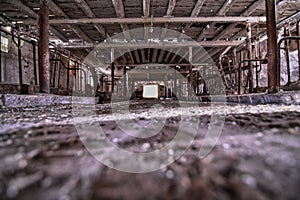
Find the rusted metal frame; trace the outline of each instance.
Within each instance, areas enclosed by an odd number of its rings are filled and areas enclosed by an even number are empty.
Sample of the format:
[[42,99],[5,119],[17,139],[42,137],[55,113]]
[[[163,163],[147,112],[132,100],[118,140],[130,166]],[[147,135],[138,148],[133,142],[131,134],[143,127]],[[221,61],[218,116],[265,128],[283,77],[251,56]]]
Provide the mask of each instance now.
[[[281,53],[280,52],[282,48],[281,47],[282,42],[289,40],[296,40],[300,41],[300,36],[286,36],[288,37],[284,37],[279,40],[277,48],[278,49],[277,56],[278,63],[277,64],[278,78],[277,76],[278,82],[279,83],[277,83],[280,88],[280,76],[281,60],[281,55],[280,57]],[[288,78],[290,75],[290,71],[288,71]]]
[[[266,62],[266,59],[247,59],[240,61],[238,67],[237,71],[238,69],[238,94],[241,94],[241,70],[242,72],[241,68],[241,65],[247,62],[249,63],[250,62],[255,62],[257,61],[262,62]],[[248,77],[247,79],[249,79]],[[248,83],[248,80],[247,81]]]
[[[86,86],[87,84],[87,76],[85,70],[77,66],[78,65],[80,64],[77,62],[75,62],[75,68],[73,68],[69,67],[69,60],[68,61],[68,67],[66,66],[65,66],[64,62],[60,59],[50,59],[50,62],[58,62],[62,65],[61,66],[67,70],[68,70],[68,74],[69,74],[69,70],[74,70],[75,72],[79,70],[82,72],[83,72],[85,83]],[[69,85],[68,83],[70,82],[67,82],[67,85]]]

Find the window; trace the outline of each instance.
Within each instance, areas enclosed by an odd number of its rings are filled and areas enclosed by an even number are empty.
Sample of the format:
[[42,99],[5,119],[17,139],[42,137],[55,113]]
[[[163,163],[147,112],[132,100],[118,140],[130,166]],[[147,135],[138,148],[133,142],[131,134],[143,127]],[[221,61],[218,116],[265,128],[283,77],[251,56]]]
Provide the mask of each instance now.
[[8,38],[1,36],[1,51],[4,52],[8,53]]

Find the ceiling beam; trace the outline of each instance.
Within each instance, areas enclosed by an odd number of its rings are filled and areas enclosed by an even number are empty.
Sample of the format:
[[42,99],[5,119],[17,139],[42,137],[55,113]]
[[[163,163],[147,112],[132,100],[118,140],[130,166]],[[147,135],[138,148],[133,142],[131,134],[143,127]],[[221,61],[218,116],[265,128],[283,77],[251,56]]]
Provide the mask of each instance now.
[[177,48],[177,49],[173,56],[169,62],[169,63],[173,63],[176,57],[180,56],[179,53],[181,50],[181,48]]
[[[49,9],[58,16],[60,16],[66,18],[65,20],[70,20],[70,19],[66,13],[54,2],[51,0],[46,0],[49,6]],[[92,42],[92,41],[78,26],[74,25],[71,25],[67,24],[68,28],[72,30],[78,37],[82,39],[86,42]]]
[[150,0],[143,0],[143,16],[145,17],[149,17],[150,15]]
[[165,50],[163,50],[161,49],[158,59],[158,63],[161,63],[163,59],[165,54]]
[[184,59],[188,58],[188,52],[189,54],[188,50],[180,59],[178,62],[179,63],[181,63]]
[[281,28],[285,26],[286,24],[290,24],[295,23],[300,20],[300,11],[297,12],[289,17],[288,17],[285,19],[281,21],[277,24],[277,28]]
[[138,51],[139,50],[135,50],[134,53],[137,63],[141,63],[140,58]]
[[[165,60],[164,64],[165,63],[167,63],[165,62],[170,60],[169,59],[169,58],[172,53],[172,51],[170,49],[165,57],[164,61]],[[171,62],[168,62],[168,64],[169,63]]]
[[[143,0],[143,16],[144,18],[148,18],[150,15],[150,0]],[[145,23],[144,25],[144,40],[147,41],[149,37],[149,28]]]
[[72,49],[92,48],[96,47],[100,49],[111,48],[128,49],[129,48],[133,49],[152,48],[156,48],[163,49],[167,48],[184,47],[197,47],[199,48],[200,46],[205,47],[221,47],[234,46],[238,46],[244,42],[244,41],[241,40],[227,41],[220,40],[222,41],[211,41],[191,42],[186,41],[184,42],[170,42],[150,43],[138,43],[134,42],[130,43],[105,43],[97,44],[89,43],[78,45],[64,45],[66,44],[59,45],[62,47]]
[[[24,11],[31,17],[35,19],[38,19],[39,16],[29,7],[24,4],[19,0],[6,0],[6,3],[8,3],[12,5],[20,10]],[[59,39],[64,42],[66,42],[68,41],[62,34],[57,31],[54,27],[50,26],[50,28],[49,28],[52,33]]]
[[145,55],[145,49],[141,49],[141,55],[142,63],[145,63],[146,60]]
[[[175,8],[176,4],[176,0],[169,0],[168,7],[165,17],[171,17]],[[162,29],[160,37],[160,40],[163,41],[166,35],[166,34],[168,27],[169,24],[168,23],[164,23],[164,24],[163,28],[165,29]]]
[[169,0],[168,7],[166,14],[166,16],[169,16],[167,17],[172,16],[174,10],[176,5],[176,0]]
[[[128,24],[137,23],[193,23],[204,23],[213,22],[230,23],[234,22],[239,23],[247,22],[252,23],[266,22],[266,17],[264,16],[251,16],[247,17],[241,16],[213,16],[211,17],[165,17],[143,18],[96,18],[88,19],[90,18],[70,19],[55,19],[49,20],[50,25],[51,24],[91,24],[95,23],[106,24],[112,24],[119,23],[124,25]],[[26,24],[35,24],[38,22],[34,20],[24,20],[23,23]]]
[[[257,1],[256,1],[252,4],[245,10],[241,13],[241,16],[245,16],[245,17],[249,16],[259,7],[264,3],[265,3],[265,0],[259,0]],[[233,23],[228,26],[213,39],[215,41],[220,39],[230,32],[232,31],[232,30],[236,25],[236,23]]]
[[159,50],[155,48],[154,50],[153,48],[152,57],[152,63],[156,63],[158,51]]
[[[122,19],[126,21],[125,14],[124,6],[122,0],[112,0],[113,5],[117,16],[119,18],[117,19]],[[123,22],[120,22],[120,25],[123,32],[124,36],[127,41],[128,41],[132,40],[130,39],[129,28],[127,24]],[[102,24],[104,23],[98,22]]]
[[264,2],[265,4],[265,0],[258,0],[256,1],[252,4],[245,10],[243,12],[241,15],[244,16],[249,16],[254,12],[255,12],[257,8],[259,8]]
[[[143,0],[143,17],[148,18],[150,15],[150,0]],[[149,37],[149,27],[148,25],[144,23],[144,41],[148,41]],[[144,58],[146,57],[142,57],[142,58],[142,62],[144,63],[146,62],[145,59],[143,59]],[[149,49],[148,49],[149,51],[151,50]]]
[[[226,17],[224,16],[234,3],[237,0],[226,0],[226,1],[216,14],[216,16],[219,16]],[[209,27],[211,27],[215,26],[215,23],[211,23],[213,24],[208,24],[208,27],[206,28],[203,29],[199,35],[197,39],[197,41],[199,41],[203,40],[206,33],[210,28]]]
[[223,5],[216,15],[219,16],[224,16],[232,6],[234,4],[235,0],[227,0]]
[[[85,0],[74,0],[74,1],[81,10],[86,14],[88,18],[96,18],[96,16],[89,6]],[[104,27],[100,24],[93,24],[94,28],[105,38],[107,37],[107,33]]]
[[[190,16],[193,17],[197,17],[199,15],[201,8],[202,8],[205,1],[206,0],[198,0],[195,5],[193,9],[193,11],[192,11]],[[186,25],[185,26],[184,28],[185,30],[190,28],[192,24],[193,23],[190,23]]]
[[191,16],[195,17],[199,15],[201,8],[202,8],[205,1],[206,0],[198,0],[194,7],[192,12],[191,15]]

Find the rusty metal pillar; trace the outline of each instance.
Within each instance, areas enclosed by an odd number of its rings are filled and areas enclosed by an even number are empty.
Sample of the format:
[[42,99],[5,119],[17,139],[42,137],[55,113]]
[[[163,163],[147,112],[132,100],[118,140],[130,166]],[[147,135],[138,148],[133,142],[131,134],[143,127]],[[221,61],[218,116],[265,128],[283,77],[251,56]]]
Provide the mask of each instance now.
[[[247,40],[248,54],[248,58],[249,60],[253,58],[252,45],[251,37],[252,33],[251,28],[251,23],[247,23]],[[249,61],[248,64],[248,72],[249,88],[249,93],[253,93],[253,87],[254,89],[253,82],[253,66],[252,61]]]
[[267,49],[268,67],[268,85],[269,91],[270,93],[274,93],[278,91],[279,81],[277,64],[277,39],[276,18],[276,1],[274,0],[265,0],[266,4],[267,32],[268,39],[267,41],[267,45],[268,51]]
[[46,5],[46,1],[42,1],[39,16],[39,47],[40,55],[39,60],[40,60],[39,64],[40,64],[39,68],[40,90],[41,93],[50,93],[50,73],[49,68],[50,70],[49,57],[49,9],[47,3]]

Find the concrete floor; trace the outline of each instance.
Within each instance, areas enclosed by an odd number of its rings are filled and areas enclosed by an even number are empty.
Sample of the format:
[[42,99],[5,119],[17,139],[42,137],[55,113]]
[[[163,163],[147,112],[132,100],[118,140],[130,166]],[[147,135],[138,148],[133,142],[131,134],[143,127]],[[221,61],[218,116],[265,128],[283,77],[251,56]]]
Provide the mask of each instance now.
[[[71,105],[60,105],[12,108],[2,107],[0,111],[1,126],[0,131],[0,199],[58,199],[62,200],[71,199],[105,199],[109,200],[128,199],[169,199],[204,200],[217,199],[223,200],[232,199],[250,200],[263,199],[281,200],[286,199],[299,199],[300,173],[300,105],[241,105],[235,104],[211,106],[207,103],[201,103],[200,106],[191,104],[189,108],[189,116],[185,120],[190,123],[197,118],[199,125],[197,134],[190,148],[174,163],[153,172],[137,174],[121,172],[106,166],[96,160],[86,149],[77,133],[73,118],[74,112]],[[99,123],[107,138],[116,145],[129,151],[144,152],[150,152],[161,148],[173,139],[178,129],[179,122],[187,112],[179,107],[178,103],[170,101],[161,102],[162,108],[153,108],[154,101],[135,101],[130,104],[131,116],[136,123],[145,126],[152,119],[166,119],[165,127],[154,136],[148,138],[140,139],[124,135],[117,125],[109,103],[96,106],[95,115],[82,123],[91,124]],[[198,154],[210,122],[212,114],[225,117],[225,121],[220,138],[210,154],[201,160]],[[136,161],[141,165],[147,165],[147,162]],[[193,131],[187,126],[185,132]]]

